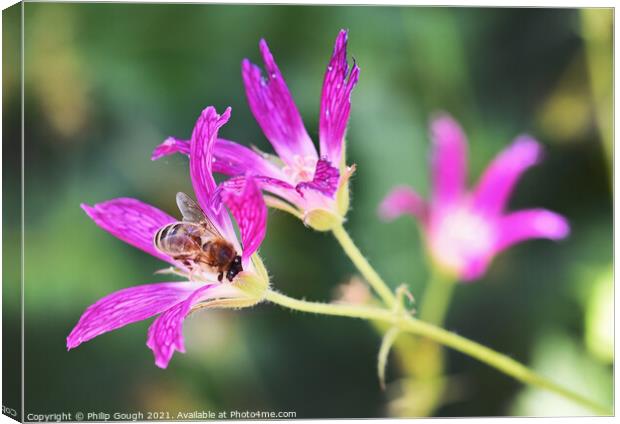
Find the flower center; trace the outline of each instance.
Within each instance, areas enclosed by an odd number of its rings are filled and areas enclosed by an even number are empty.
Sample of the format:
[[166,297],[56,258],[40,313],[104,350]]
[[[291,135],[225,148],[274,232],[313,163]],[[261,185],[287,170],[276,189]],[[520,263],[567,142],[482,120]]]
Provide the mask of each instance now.
[[480,261],[484,261],[493,249],[495,234],[492,223],[482,216],[462,207],[459,207],[449,211],[445,211],[433,225],[431,236],[432,249],[437,260],[443,265],[458,273],[462,272],[469,266],[474,266]]
[[302,182],[310,181],[313,179],[315,170],[316,169],[317,159],[309,156],[295,155],[291,164],[285,165],[282,170],[295,184]]

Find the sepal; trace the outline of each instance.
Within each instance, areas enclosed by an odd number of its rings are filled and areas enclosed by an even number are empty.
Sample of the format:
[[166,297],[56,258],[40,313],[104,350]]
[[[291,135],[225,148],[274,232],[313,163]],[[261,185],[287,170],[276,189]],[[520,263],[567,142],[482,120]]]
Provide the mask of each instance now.
[[305,213],[303,217],[303,221],[305,225],[312,228],[317,231],[330,231],[335,227],[342,224],[344,218],[328,210],[324,209],[314,209]]
[[350,206],[350,193],[349,182],[350,178],[356,169],[356,165],[347,166],[343,164],[341,167],[341,180],[336,195],[337,211],[342,217],[346,216]]

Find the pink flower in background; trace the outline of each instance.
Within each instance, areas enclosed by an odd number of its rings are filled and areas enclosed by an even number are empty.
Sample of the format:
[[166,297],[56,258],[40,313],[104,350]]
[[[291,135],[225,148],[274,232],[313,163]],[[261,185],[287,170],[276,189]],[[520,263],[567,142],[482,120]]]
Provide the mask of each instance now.
[[[162,227],[179,220],[154,207],[135,199],[119,198],[91,206],[81,205],[87,214],[102,228],[124,241],[172,265],[175,273],[186,276],[190,281],[157,283],[126,288],[108,295],[87,308],[77,324],[67,338],[67,348],[71,349],[97,336],[135,322],[159,315],[149,328],[147,344],[154,352],[156,366],[166,368],[175,351],[185,352],[182,327],[185,317],[194,310],[213,305],[234,307],[249,306],[260,301],[242,288],[247,280],[259,278],[267,286],[267,278],[259,258],[250,258],[257,250],[265,236],[267,211],[259,188],[251,177],[244,180],[245,184],[237,192],[217,190],[211,171],[213,145],[220,127],[228,121],[230,114],[230,107],[220,117],[212,106],[203,111],[196,124],[189,145],[191,179],[199,206],[217,230],[241,255],[243,269],[232,282],[219,282],[216,273],[203,270],[189,272],[185,264],[155,248],[154,236]],[[237,239],[230,217],[218,201],[223,201],[232,213],[239,227],[242,247]]]
[[[246,59],[242,63],[242,74],[249,106],[257,121],[276,152],[277,156],[261,153],[231,141],[218,138],[214,151],[214,171],[235,177],[252,173],[262,188],[285,200],[295,207],[305,220],[312,211],[320,210],[339,216],[343,215],[348,207],[348,197],[339,206],[337,191],[348,190],[347,181],[353,170],[344,165],[344,148],[346,127],[349,119],[351,91],[358,81],[359,69],[355,63],[350,70],[347,61],[347,31],[341,30],[336,40],[333,53],[325,74],[322,91],[319,126],[320,157],[308,134],[291,95],[279,69],[265,41],[261,40],[259,44],[266,70],[265,77],[260,68]],[[153,151],[152,160],[177,152],[190,154],[187,141],[171,137]],[[234,186],[238,181],[234,178],[228,183]]]
[[507,148],[496,157],[485,171],[474,190],[470,192],[466,191],[467,165],[467,141],[459,125],[451,117],[443,115],[432,121],[433,154],[431,164],[432,193],[430,201],[426,202],[409,187],[397,187],[380,203],[379,212],[384,219],[391,220],[403,214],[409,214],[417,218],[422,226],[432,258],[440,267],[466,281],[471,281],[482,276],[493,259],[498,253],[515,244],[532,238],[563,239],[568,235],[570,230],[566,219],[560,215],[545,209],[530,209],[513,212],[505,212],[508,199],[522,173],[538,161],[541,153],[541,146],[529,136],[520,136]]

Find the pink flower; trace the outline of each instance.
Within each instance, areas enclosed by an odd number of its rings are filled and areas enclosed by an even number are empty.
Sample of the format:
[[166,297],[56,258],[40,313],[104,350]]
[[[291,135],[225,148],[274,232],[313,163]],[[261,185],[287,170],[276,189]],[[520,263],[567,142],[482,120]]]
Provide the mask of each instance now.
[[519,137],[493,160],[472,192],[466,191],[465,187],[467,175],[466,138],[459,125],[451,117],[444,115],[434,120],[431,127],[433,146],[431,166],[432,192],[430,201],[426,202],[409,187],[397,187],[380,203],[379,212],[384,219],[391,220],[403,214],[410,214],[418,219],[424,231],[427,245],[435,262],[444,270],[466,281],[477,279],[483,275],[494,257],[500,252],[515,244],[531,238],[564,239],[570,232],[566,218],[544,209],[530,209],[513,212],[505,212],[508,199],[523,172],[538,162],[541,154],[541,147],[533,138],[524,135]]
[[[257,121],[276,152],[277,156],[260,153],[234,142],[223,139],[217,139],[214,152],[214,171],[240,178],[248,173],[253,174],[263,189],[285,200],[306,223],[318,229],[322,226],[320,218],[335,221],[340,221],[348,208],[348,180],[354,168],[345,166],[344,152],[345,134],[351,106],[350,95],[359,78],[359,68],[354,63],[350,70],[347,61],[347,31],[341,30],[336,40],[332,56],[325,74],[322,91],[319,126],[320,157],[308,134],[291,95],[279,69],[265,41],[261,39],[259,46],[266,69],[266,78],[260,68],[246,59],[242,63],[242,74],[249,106]],[[189,154],[188,141],[170,137],[153,151],[152,160],[177,152]],[[238,181],[234,178],[228,183],[234,186]],[[269,204],[276,207],[282,203],[274,202]]]
[[[236,275],[232,282],[219,282],[215,272],[199,270],[190,272],[184,264],[163,253],[154,246],[154,236],[160,228],[179,220],[154,207],[134,199],[120,198],[90,206],[83,203],[82,207],[95,223],[118,238],[172,265],[172,273],[185,276],[189,281],[157,283],[126,288],[108,295],[86,309],[79,321],[67,338],[67,348],[71,349],[97,336],[135,322],[159,315],[149,328],[147,344],[154,352],[156,365],[165,369],[175,351],[185,352],[182,327],[185,317],[193,311],[211,305],[235,307],[249,306],[260,301],[260,297],[255,290],[257,286],[267,288],[268,279],[261,261],[255,254],[265,235],[267,211],[260,190],[252,177],[246,177],[244,186],[237,191],[218,191],[211,170],[213,145],[216,139],[219,128],[227,122],[230,116],[230,107],[220,117],[212,106],[203,111],[196,124],[188,146],[191,152],[190,171],[193,187],[200,207],[219,232],[241,254],[243,271]],[[241,244],[237,239],[230,217],[220,202],[228,207],[236,220],[240,231]]]

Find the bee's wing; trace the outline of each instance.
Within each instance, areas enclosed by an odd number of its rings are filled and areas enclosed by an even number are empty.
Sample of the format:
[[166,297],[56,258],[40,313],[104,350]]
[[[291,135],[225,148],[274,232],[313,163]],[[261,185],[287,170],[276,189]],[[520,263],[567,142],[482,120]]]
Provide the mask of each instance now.
[[223,238],[216,226],[209,220],[198,204],[185,193],[179,192],[176,197],[177,204],[183,216],[184,221],[202,225],[206,231],[216,238]]
[[176,196],[177,205],[183,217],[183,221],[188,222],[197,223],[201,223],[207,219],[204,213],[197,203],[186,194],[179,191]]
[[205,216],[203,221],[199,223],[203,226],[203,227],[212,237],[213,238],[220,239],[224,239],[224,238],[219,231],[215,225]]

